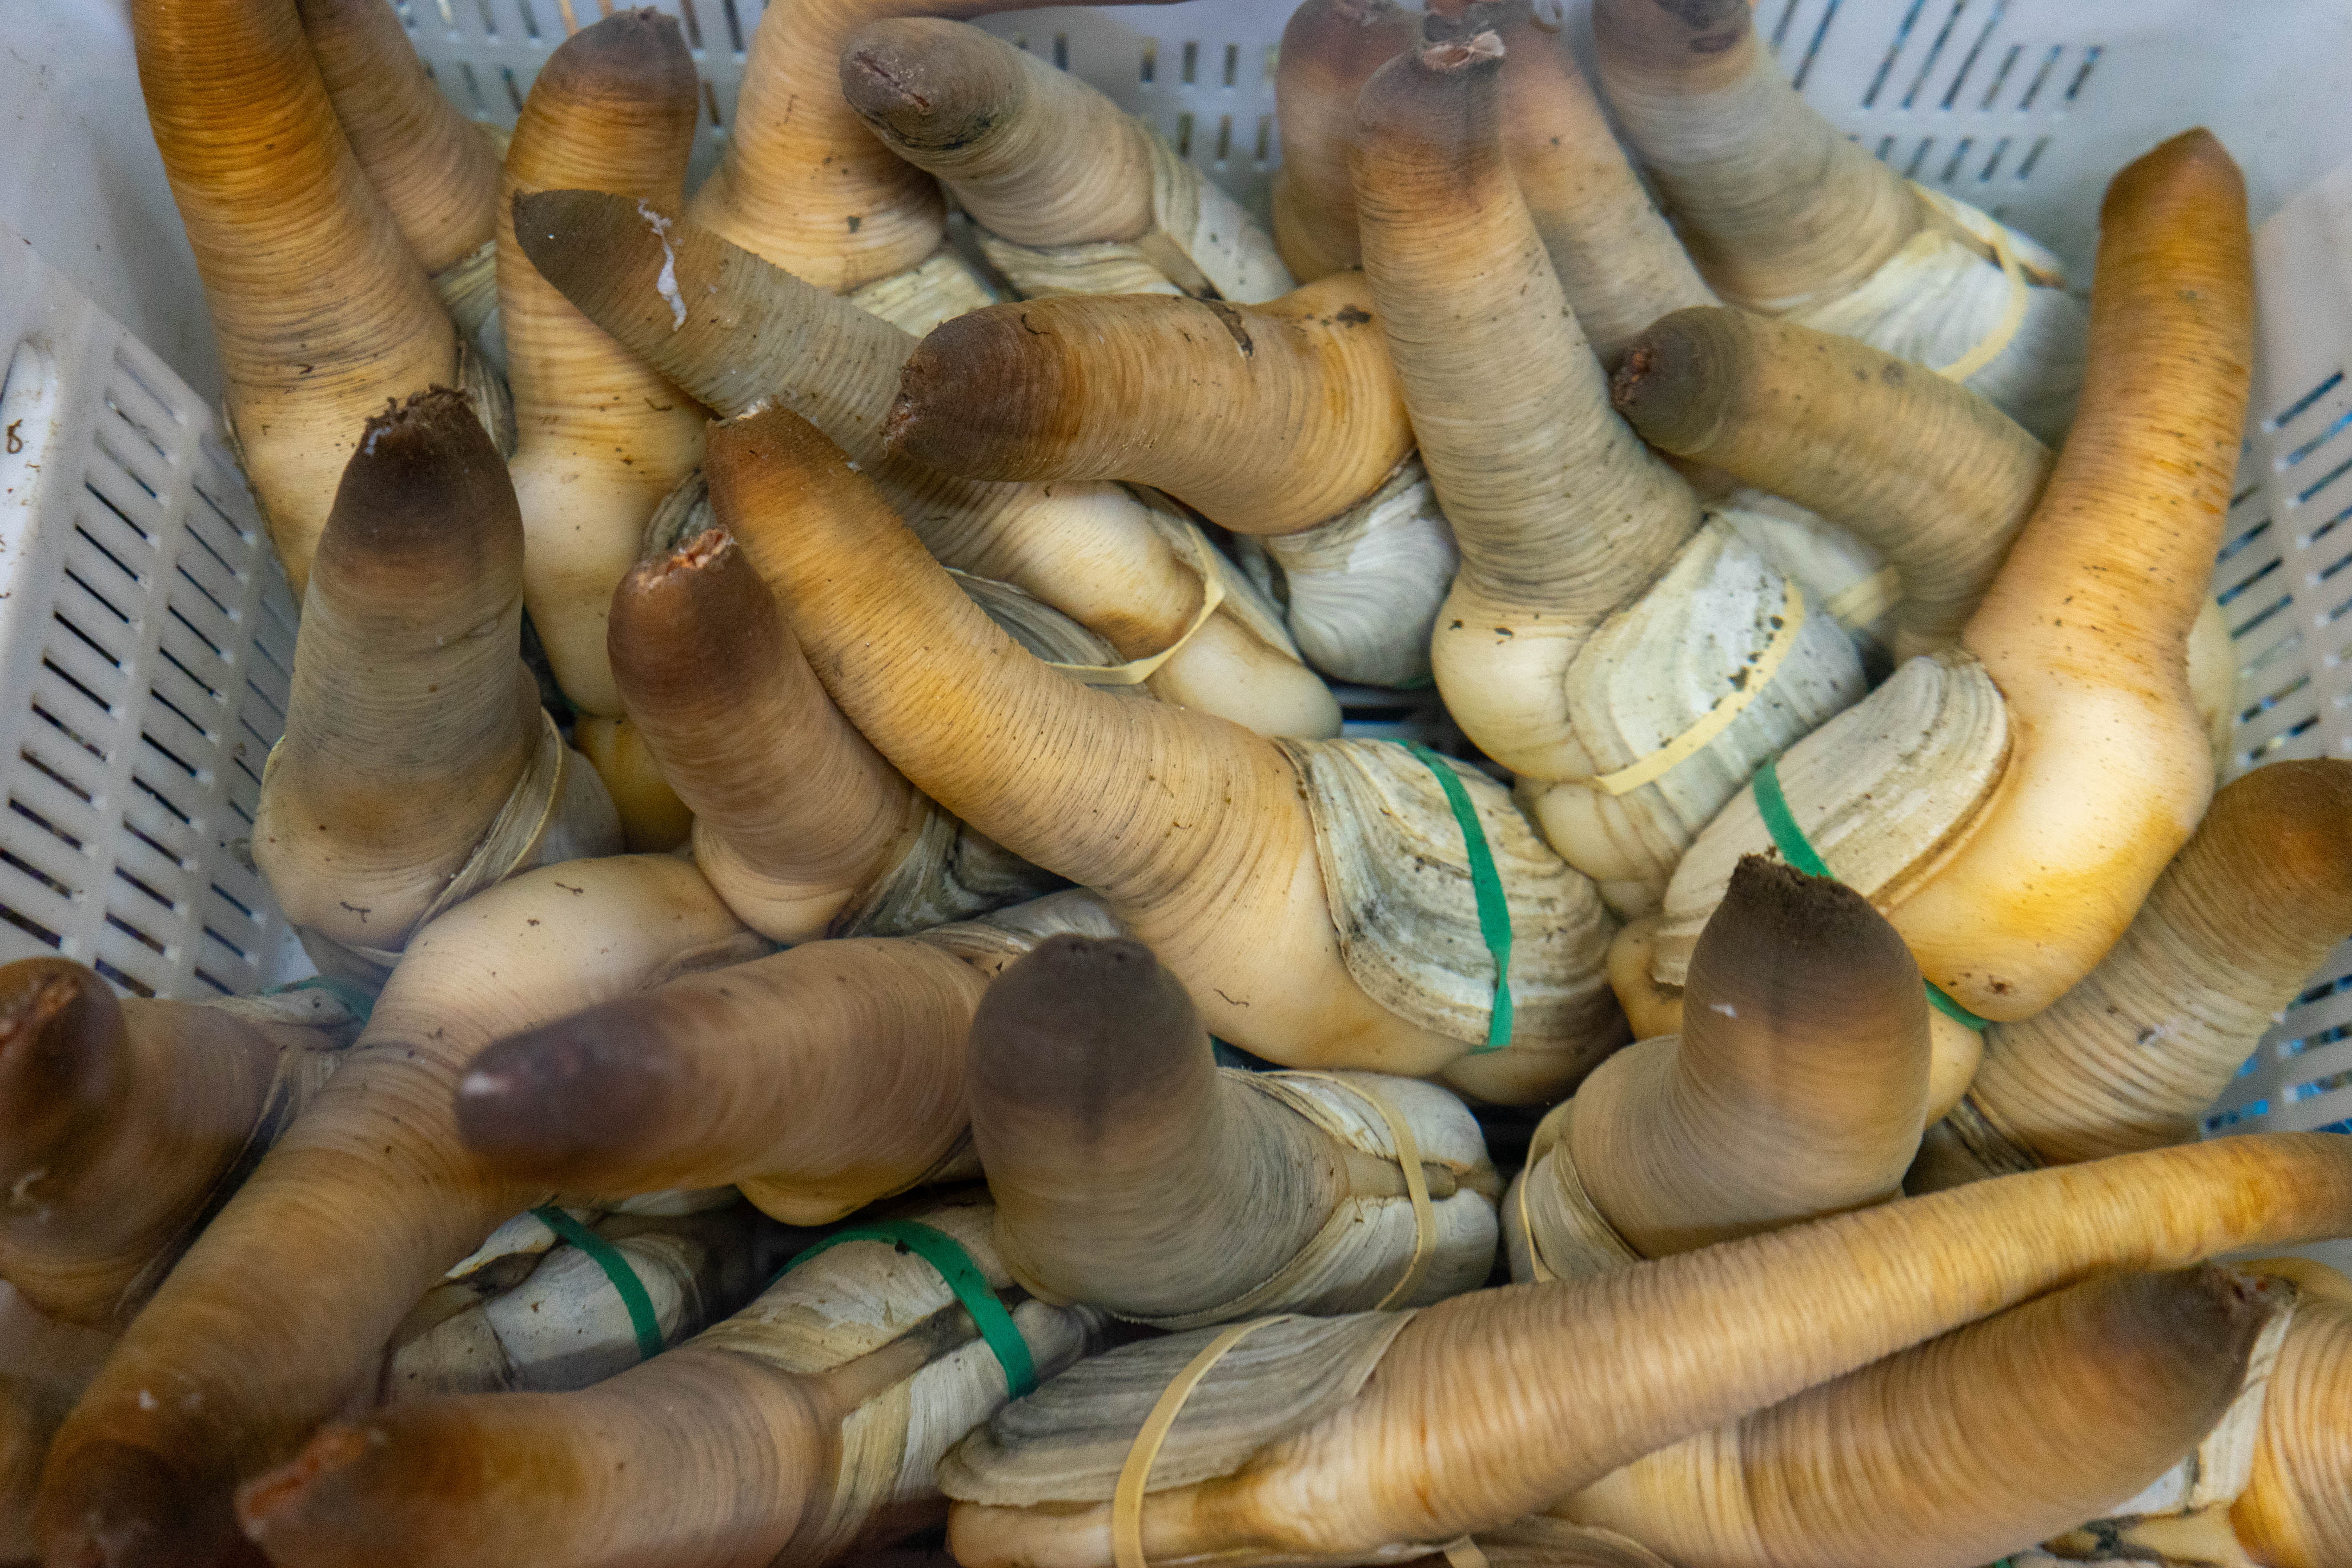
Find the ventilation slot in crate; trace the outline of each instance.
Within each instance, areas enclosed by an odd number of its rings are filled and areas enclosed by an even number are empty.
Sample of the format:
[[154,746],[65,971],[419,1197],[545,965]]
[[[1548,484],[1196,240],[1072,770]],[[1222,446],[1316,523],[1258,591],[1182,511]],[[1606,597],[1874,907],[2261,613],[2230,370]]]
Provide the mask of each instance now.
[[210,413],[162,363],[35,258],[7,257],[44,336],[16,350],[0,398],[0,482],[15,528],[0,543],[0,624],[14,676],[0,735],[9,763],[0,830],[0,959],[49,952],[89,963],[128,993],[183,996],[247,992],[284,973],[285,929],[247,854],[263,756],[281,731],[295,615],[240,476],[213,437]]

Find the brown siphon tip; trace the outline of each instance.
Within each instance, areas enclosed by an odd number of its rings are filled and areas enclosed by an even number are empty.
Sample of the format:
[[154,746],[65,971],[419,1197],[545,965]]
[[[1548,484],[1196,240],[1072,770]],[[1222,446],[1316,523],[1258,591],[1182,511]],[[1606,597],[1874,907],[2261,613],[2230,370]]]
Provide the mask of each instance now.
[[1689,307],[1660,318],[1628,345],[1610,384],[1612,404],[1647,442],[1672,455],[1690,456],[1705,450],[1716,440],[1725,412],[1737,395],[1738,351],[1745,342],[1738,312],[1718,307]]
[[1604,56],[1669,76],[1680,76],[1711,83],[1720,80],[1723,70],[1745,68],[1739,62],[1721,58],[1754,38],[1751,0],[1596,0],[1592,22]]
[[1679,35],[1675,40],[1689,54],[1705,57],[1724,53],[1753,34],[1753,0],[1650,0],[1660,23]]
[[676,247],[667,250],[645,204],[632,197],[581,188],[516,193],[510,205],[516,241],[542,277],[593,319],[603,320],[610,301],[630,300],[640,309],[659,311],[662,327],[673,325],[670,309],[650,285]]
[[1053,312],[1027,304],[1007,304],[977,310],[941,324],[925,337],[901,370],[899,394],[885,426],[885,449],[951,474],[988,479],[1022,480],[1052,477],[1052,458],[1077,431],[1084,414],[1082,389],[1072,384],[1060,339],[1051,325]]
[[1691,955],[1685,995],[1685,1024],[1710,1011],[1753,1021],[1758,1029],[1853,1032],[1880,1026],[1894,1029],[1926,1005],[1920,972],[1901,937],[1862,895],[1832,879],[1813,877],[1759,854],[1740,859],[1722,902],[1707,921]]
[[1381,65],[1413,45],[1423,20],[1391,0],[1307,0],[1293,12],[1282,36],[1277,68],[1284,81],[1308,79],[1329,84],[1321,90],[1338,91],[1343,85],[1350,100],[1363,79]]
[[2322,759],[2275,763],[2256,769],[2220,789],[2183,861],[2212,859],[2221,875],[2338,932],[2352,920],[2352,761]]
[[368,420],[344,471],[320,545],[313,577],[332,583],[347,574],[364,574],[376,591],[397,586],[422,592],[453,591],[500,575],[520,576],[522,551],[522,522],[506,466],[464,394],[436,385]]
[[460,1137],[485,1163],[507,1173],[562,1183],[573,1169],[597,1173],[620,1163],[670,1119],[665,1113],[678,1076],[671,1059],[646,1049],[656,1032],[647,1016],[659,1010],[646,998],[629,998],[499,1040],[477,1056],[461,1078],[454,1096]]
[[1184,1098],[1213,1077],[1213,1060],[1206,1036],[1184,987],[1138,941],[1058,934],[1003,972],[984,995],[971,1027],[970,1067],[976,1118],[986,1102],[1016,1110],[1047,1107],[1069,1120],[1080,1142],[1099,1142],[1123,1122]]
[[620,10],[580,29],[566,38],[544,62],[531,89],[534,96],[543,92],[568,100],[611,99],[692,101],[700,89],[691,54],[677,18],[651,8]]
[[1019,110],[1028,90],[1016,53],[1000,40],[963,23],[929,17],[880,20],[854,35],[842,51],[839,68],[841,86],[850,107],[865,121],[887,132],[887,138],[919,152],[944,153],[970,146]]
[[[1414,183],[1433,179],[1453,193],[1486,190],[1488,178],[1501,172],[1501,44],[1494,34],[1479,34],[1466,40],[1407,47],[1370,74],[1357,98],[1355,115],[1360,183],[1366,169],[1379,169],[1402,158]],[[1483,55],[1475,47],[1481,38],[1494,41],[1495,53]]]
[[2236,1395],[2248,1358],[2263,1328],[2284,1303],[2290,1289],[2281,1281],[2221,1265],[2205,1264],[2187,1269],[2116,1277],[2101,1283],[2089,1304],[2097,1311],[2107,1360],[2137,1359],[2148,1363],[2174,1386],[2205,1384],[2219,1406]]
[[52,1568],[265,1568],[251,1547],[237,1537],[223,1484],[210,1489],[149,1449],[111,1439],[53,1447],[37,1510],[37,1529],[46,1549],[45,1562]]
[[1468,41],[1482,33],[1495,33],[1498,38],[1505,30],[1528,17],[1531,9],[1529,0],[1430,0],[1423,18],[1420,37],[1423,44]]
[[0,1179],[26,1208],[37,1206],[40,1193],[31,1185],[38,1175],[61,1184],[70,1173],[71,1144],[86,1134],[101,1132],[108,1106],[129,1067],[123,1012],[104,980],[85,966],[64,959],[30,959],[0,966]]
[[788,656],[783,629],[772,592],[729,532],[714,526],[664,557],[635,566],[615,588],[608,621],[607,653],[625,703],[640,711],[698,708],[698,696],[776,667]]
[[2207,128],[2197,127],[2167,140],[2128,163],[2112,178],[2103,200],[2100,216],[2102,232],[2128,213],[2158,237],[2184,225],[2196,234],[2227,215],[2244,221],[2246,195],[2242,172],[2221,142]]

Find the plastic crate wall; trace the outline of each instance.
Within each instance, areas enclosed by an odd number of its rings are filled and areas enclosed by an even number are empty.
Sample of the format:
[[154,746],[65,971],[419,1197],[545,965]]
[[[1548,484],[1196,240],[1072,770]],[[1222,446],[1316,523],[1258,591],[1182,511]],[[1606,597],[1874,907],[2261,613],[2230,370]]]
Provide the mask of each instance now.
[[263,759],[280,731],[294,639],[295,608],[239,472],[217,439],[212,415],[178,376],[5,226],[0,226],[0,342],[9,355],[0,390],[0,758],[5,759],[0,848],[0,959],[55,953],[90,963],[126,992],[182,996],[240,994],[275,978],[285,960],[286,926],[247,857]]
[[[2259,5],[2220,5],[2211,0],[1756,0],[1759,29],[1813,105],[1910,177],[1950,191],[2029,229],[2074,264],[2089,260],[2100,194],[2112,171],[2157,139],[2194,122],[2210,125],[2247,167],[2256,223],[2352,154],[2352,130],[2340,114],[2345,71],[2352,68],[2352,8],[2336,0],[2264,0]],[[1003,13],[980,24],[1080,76],[1152,124],[1187,156],[1259,211],[1278,159],[1273,88],[1274,53],[1291,7],[1286,0],[1192,0],[1183,5],[1057,8]],[[542,60],[571,31],[612,12],[612,0],[393,0],[446,92],[472,115],[510,125]],[[695,178],[714,162],[732,122],[744,55],[765,0],[650,0],[679,19],[705,87]],[[1583,43],[1586,0],[1538,0]]]

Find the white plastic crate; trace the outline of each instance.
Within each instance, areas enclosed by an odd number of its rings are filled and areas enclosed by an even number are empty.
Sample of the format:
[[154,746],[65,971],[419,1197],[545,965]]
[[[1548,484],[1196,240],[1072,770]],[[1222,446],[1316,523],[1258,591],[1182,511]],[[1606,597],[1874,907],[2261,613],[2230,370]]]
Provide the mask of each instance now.
[[213,415],[170,369],[39,256],[29,240],[0,224],[0,341],[9,354],[0,397],[0,712],[5,798],[0,826],[0,949],[11,957],[52,951],[89,963],[121,987],[142,994],[195,996],[240,994],[266,982],[282,963],[286,928],[247,856],[263,758],[281,729],[294,640],[295,607],[239,473],[217,438]]
[[[78,956],[102,957],[122,979],[173,994],[275,975],[281,929],[234,844],[282,697],[291,611],[197,402],[218,390],[201,294],[141,111],[123,0],[0,0],[11,47],[0,53],[0,103],[14,119],[11,157],[0,165],[0,222],[16,225],[64,278],[17,266],[0,270],[0,352],[45,331],[41,292],[71,280],[156,351],[99,346],[105,324],[90,318],[45,362],[58,364],[56,458],[96,476],[123,463],[163,477],[152,494],[110,508],[78,497],[78,479],[48,484],[43,521],[0,512],[0,569],[47,595],[82,592],[58,573],[79,518],[136,517],[149,551],[110,577],[105,612],[83,607],[108,649],[79,721],[42,718],[47,658],[86,659],[59,618],[13,597],[0,603],[0,723],[14,834],[28,795],[53,807],[37,858],[2,837],[0,957],[37,950],[27,920]],[[2262,342],[2243,477],[2217,577],[2244,666],[2235,770],[2283,758],[2352,753],[2352,5],[2330,0],[1758,0],[1758,25],[1813,104],[1897,168],[2034,232],[2087,279],[2100,191],[2114,168],[2162,137],[2196,122],[2212,127],[2247,169],[2258,237]],[[1259,211],[1276,159],[1271,70],[1286,0],[1191,0],[1187,5],[1008,13],[983,25],[1098,85]],[[453,100],[479,119],[510,124],[541,61],[570,31],[612,10],[611,0],[395,0],[419,50]],[[2273,1031],[2208,1122],[2210,1131],[2352,1125],[2352,946],[2347,946]],[[722,147],[760,0],[654,0],[680,19],[706,87],[697,177]],[[184,624],[216,653],[183,684]],[[233,587],[194,589],[193,563],[208,550]],[[1582,0],[1543,0],[1579,37]],[[47,765],[96,785],[59,799]],[[120,430],[145,416],[161,456]],[[90,495],[127,494],[112,478],[90,478]]]

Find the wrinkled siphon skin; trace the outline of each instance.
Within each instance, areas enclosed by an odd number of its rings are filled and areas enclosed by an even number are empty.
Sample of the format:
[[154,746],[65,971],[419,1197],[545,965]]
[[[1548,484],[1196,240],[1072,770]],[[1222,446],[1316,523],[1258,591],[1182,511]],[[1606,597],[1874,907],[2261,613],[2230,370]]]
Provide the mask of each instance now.
[[[1491,1101],[1546,1106],[1594,1206],[1641,1257],[1605,1277],[1465,1293],[1396,1320],[1370,1378],[1240,1456],[1142,1500],[1142,1551],[1162,1564],[1391,1561],[1495,1531],[1496,1565],[1970,1568],[2077,1523],[2177,1464],[2241,1393],[2255,1338],[2299,1283],[2241,1497],[2209,1522],[2264,1568],[2352,1563],[2352,1284],[2292,1262],[2221,1268],[2206,1258],[2352,1234],[2352,1140],[2306,1133],[2187,1142],[2228,1065],[2352,923],[2352,763],[2277,763],[2221,793],[2186,658],[2239,451],[2253,344],[2244,180],[2210,132],[2183,132],[2124,168],[2106,193],[2082,409],[2057,455],[1959,384],[1764,312],[1855,288],[1937,217],[1895,173],[1806,107],[1759,47],[1748,0],[1593,0],[1601,84],[1676,224],[1654,208],[1560,36],[1524,0],[1306,0],[1285,34],[1275,232],[1297,290],[1037,299],[956,317],[919,343],[849,298],[941,254],[949,198],[1011,246],[1153,245],[1169,181],[1150,132],[1078,79],[963,24],[1027,0],[772,0],[720,163],[689,204],[684,180],[705,91],[678,22],[647,8],[583,18],[541,71],[506,159],[436,91],[386,0],[129,0],[145,103],[214,318],[229,429],[306,617],[250,849],[295,927],[398,965],[345,1034],[115,991],[63,956],[0,965],[0,1550],[75,1568],[199,1565],[823,1563],[939,1521],[943,1468],[857,1443],[856,1417],[958,1354],[985,1373],[971,1312],[927,1309],[824,1371],[713,1334],[577,1394],[445,1397],[372,1411],[403,1316],[505,1219],[564,1195],[733,1185],[776,1220],[819,1226],[985,1163],[997,1202],[966,1239],[1048,1373],[1102,1348],[1109,1311],[1171,1321],[1278,1272],[1389,1168],[1215,1068],[1207,1032],[1281,1062],[1427,1077]],[[1874,898],[1751,859],[1669,994],[1635,931],[1617,962],[1639,1021],[1676,1025],[1582,1074],[1622,1027],[1486,1054],[1384,1007],[1350,973],[1293,737],[1335,733],[1339,706],[1237,577],[1223,611],[1152,486],[1228,534],[1301,534],[1362,504],[1419,454],[1461,555],[1431,643],[1436,683],[1472,745],[1526,781],[1595,784],[1565,686],[1576,653],[1673,566],[1724,474],[1854,524],[1902,573],[1897,654],[1965,652],[1999,687],[2010,750],[1971,815]],[[907,937],[836,937],[944,815],[1087,891],[1113,938],[1004,928],[1020,959]],[[554,731],[516,647],[525,603],[583,734],[688,852],[604,858],[622,829],[584,767],[506,881],[445,900]],[[1045,1500],[959,1495],[948,1542],[966,1568],[1103,1568],[1128,1555],[1104,1489]],[[504,461],[459,394],[458,341],[435,282],[492,244],[520,446]],[[1921,977],[1995,1023],[1967,1107],[2045,1168],[1987,1178],[1922,1131],[1947,1105]],[[1139,701],[1024,653],[940,563],[1031,592],[1131,662],[1169,652]],[[721,526],[657,552],[646,521],[701,465]],[[855,1541],[827,1510],[897,1489]]]
[[1856,1568],[1898,1560],[1929,1568],[1967,1568],[2061,1533],[2146,1487],[2197,1447],[2241,1390],[2253,1342],[2283,1295],[2253,1279],[2209,1266],[2176,1273],[2108,1276],[2025,1303],[1634,1463],[1558,1506],[1560,1515],[1630,1535],[1679,1563],[1715,1568],[1769,1568],[1793,1562]]
[[[2002,1021],[2032,1016],[2087,973],[2121,936],[2165,865],[2188,839],[2213,795],[2212,755],[2187,680],[2186,640],[2203,600],[2234,473],[2252,364],[2252,271],[2242,177],[2220,142],[2201,129],[2167,142],[2122,170],[2108,188],[2093,289],[2086,388],[2046,489],[1961,637],[1999,685],[2009,710],[2012,750],[2005,773],[1962,844],[1887,913],[1930,979],[1975,1014]],[[2119,787],[2113,758],[2132,758],[2129,789]]]
[[[2352,1223],[2352,1147],[2330,1134],[2259,1134],[2017,1175],[1862,1210],[1618,1270],[1594,1279],[1472,1293],[1423,1310],[1398,1334],[1362,1391],[1331,1415],[1261,1447],[1230,1474],[1147,1495],[1142,1543],[1155,1562],[1216,1551],[1242,1562],[1368,1551],[1386,1542],[1440,1542],[1549,1507],[1636,1458],[2003,1309],[2106,1270],[2179,1268],[2278,1233],[2331,1234]],[[950,1528],[951,1550],[972,1568],[1110,1563],[1109,1503],[1086,1500],[1026,1508],[961,1500]]]
[[142,0],[131,10],[146,110],[203,279],[225,382],[224,407],[278,555],[299,600],[340,479],[369,418],[387,403],[457,382],[457,337],[418,261],[346,142],[291,0]]
[[606,619],[614,585],[636,560],[644,531],[656,508],[700,459],[707,416],[692,398],[590,321],[537,270],[517,237],[513,203],[520,195],[552,188],[584,187],[611,192],[667,214],[680,208],[699,103],[696,69],[677,22],[649,11],[621,11],[574,33],[549,58],[523,107],[508,155],[497,213],[499,306],[516,408],[518,444],[510,467],[529,545],[525,563],[525,601],[560,684],[576,709],[610,718],[624,711],[606,658]]
[[298,0],[302,26],[342,130],[356,157],[427,275],[453,267],[493,238],[499,184],[499,152],[483,128],[467,120],[436,84],[411,46],[398,15],[385,0]]
[[[121,1563],[201,1562],[233,1538],[228,1493],[237,1479],[288,1457],[318,1424],[373,1381],[388,1336],[424,1291],[506,1219],[550,1194],[490,1172],[467,1152],[457,1129],[453,1089],[467,1061],[494,1039],[637,988],[697,953],[751,956],[750,936],[689,864],[664,856],[573,861],[525,873],[461,904],[415,937],[346,1062],[202,1234],[130,1329],[58,1436],[44,1479],[37,1520],[50,1554],[81,1562],[108,1542],[102,1560]],[[156,1386],[183,1391],[168,1403],[152,1396]]]

